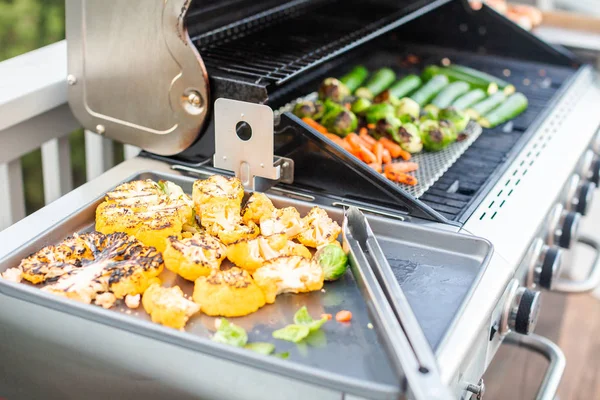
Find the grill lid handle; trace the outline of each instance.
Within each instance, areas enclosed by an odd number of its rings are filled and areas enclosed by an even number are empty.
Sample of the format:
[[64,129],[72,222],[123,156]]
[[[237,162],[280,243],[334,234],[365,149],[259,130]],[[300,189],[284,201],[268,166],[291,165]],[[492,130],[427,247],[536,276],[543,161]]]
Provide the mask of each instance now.
[[269,106],[222,98],[215,100],[215,143],[214,166],[221,169],[233,171],[246,189],[253,191],[257,190],[264,191],[278,182],[293,183],[294,162],[290,159],[274,156],[274,142],[273,111]]

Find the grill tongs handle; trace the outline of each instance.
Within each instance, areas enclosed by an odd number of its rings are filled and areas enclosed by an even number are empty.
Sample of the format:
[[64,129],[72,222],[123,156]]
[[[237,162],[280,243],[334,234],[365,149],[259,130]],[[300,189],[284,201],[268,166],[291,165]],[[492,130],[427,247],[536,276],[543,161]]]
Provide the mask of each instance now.
[[449,400],[453,398],[450,391],[441,381],[434,354],[403,292],[394,276],[390,266],[365,217],[357,208],[351,207],[345,211],[343,227],[344,248],[348,252],[352,271],[365,300],[375,329],[386,349],[393,366],[401,380],[401,387],[405,390],[407,398],[418,400]]

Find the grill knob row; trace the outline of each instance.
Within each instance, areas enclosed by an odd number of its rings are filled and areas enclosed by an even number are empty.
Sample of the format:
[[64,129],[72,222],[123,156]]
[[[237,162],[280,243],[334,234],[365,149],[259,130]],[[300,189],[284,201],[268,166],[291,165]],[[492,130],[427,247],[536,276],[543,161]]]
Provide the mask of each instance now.
[[552,210],[548,222],[548,226],[546,238],[546,242],[549,246],[556,245],[568,249],[577,237],[581,216],[578,212],[570,211],[566,210],[561,204],[556,204]]

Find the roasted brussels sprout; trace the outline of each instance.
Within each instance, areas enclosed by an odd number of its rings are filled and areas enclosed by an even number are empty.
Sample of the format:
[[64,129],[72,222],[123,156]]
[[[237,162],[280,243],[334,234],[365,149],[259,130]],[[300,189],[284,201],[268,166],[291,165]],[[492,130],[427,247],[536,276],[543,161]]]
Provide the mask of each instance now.
[[401,143],[401,139],[399,135],[398,130],[402,124],[399,119],[392,116],[388,116],[384,118],[377,121],[375,125],[375,129],[370,133],[377,138],[386,137],[391,139],[397,143]]
[[424,149],[428,151],[438,151],[447,147],[454,139],[454,132],[449,128],[440,126],[439,122],[430,120],[424,122],[420,124],[421,133],[421,137]]
[[411,99],[407,97],[400,99],[396,107],[396,116],[402,119],[403,116],[408,115],[414,118],[418,118],[420,113],[420,107],[418,103]]
[[331,244],[323,247],[315,253],[314,258],[322,268],[324,272],[326,281],[334,281],[340,278],[345,272],[347,268],[348,262],[347,256],[341,247],[335,244]]
[[348,97],[351,93],[348,87],[336,78],[330,78],[325,79],[322,83],[318,91],[319,98],[323,100],[326,99],[330,99],[336,102],[340,102],[344,100],[344,98]]
[[322,125],[326,127],[329,132],[336,134],[340,136],[346,136],[347,134],[356,130],[358,123],[358,119],[354,113],[342,107],[341,109],[337,110],[333,110],[325,114],[321,121]]
[[374,123],[389,116],[394,116],[395,110],[393,105],[386,103],[382,103],[378,104],[374,104],[366,110],[366,119],[368,123]]
[[441,120],[446,120],[452,123],[456,134],[460,133],[465,129],[467,125],[470,120],[469,116],[465,113],[453,107],[450,107],[440,110],[438,117]]
[[362,114],[367,111],[368,108],[372,105],[371,101],[365,98],[358,98],[352,103],[351,107],[351,111],[356,114]]
[[296,104],[294,108],[293,113],[300,118],[308,117],[316,120],[320,119],[323,116],[325,108],[322,102],[318,101],[305,100]]
[[403,150],[407,151],[410,153],[417,153],[421,151],[423,147],[423,144],[420,136],[420,132],[417,126],[411,123],[405,123],[398,129],[398,133],[400,137],[400,143],[399,143]]
[[399,103],[400,100],[395,96],[391,94],[389,90],[384,90],[384,91],[377,95],[373,100],[374,103],[378,104],[383,103],[387,103],[391,104],[395,106]]
[[421,114],[420,120],[422,121],[433,120],[437,120],[438,116],[439,110],[435,105],[430,104],[423,107]]

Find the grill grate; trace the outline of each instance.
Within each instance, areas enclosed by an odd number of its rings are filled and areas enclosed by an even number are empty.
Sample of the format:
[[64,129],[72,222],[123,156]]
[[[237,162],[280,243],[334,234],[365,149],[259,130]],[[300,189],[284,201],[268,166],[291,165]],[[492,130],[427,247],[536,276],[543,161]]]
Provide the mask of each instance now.
[[[304,9],[294,14],[292,18],[284,18],[249,32],[242,33],[238,30],[232,30],[226,34],[222,34],[223,39],[217,42],[208,44],[197,37],[194,42],[201,54],[204,62],[212,75],[222,73],[256,84],[265,85],[280,85],[301,74],[306,70],[333,58],[394,28],[410,19],[409,15],[417,10],[423,12],[428,11],[426,5],[433,0],[413,0],[368,2],[354,1],[334,1],[310,10]],[[315,26],[328,26],[327,30],[314,29]]]

